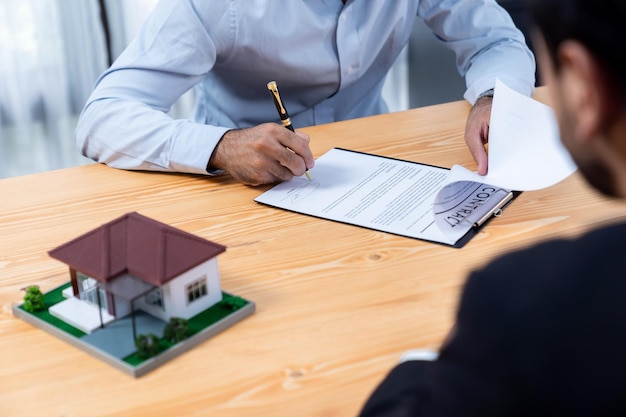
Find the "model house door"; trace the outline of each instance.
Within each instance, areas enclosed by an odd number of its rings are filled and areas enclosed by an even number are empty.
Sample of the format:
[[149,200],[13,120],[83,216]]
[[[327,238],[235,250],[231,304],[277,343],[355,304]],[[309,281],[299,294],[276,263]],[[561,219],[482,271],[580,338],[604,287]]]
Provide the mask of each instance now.
[[[97,286],[97,281],[90,277],[81,273],[77,273],[78,286],[79,290],[79,298],[87,302],[96,306],[100,305],[104,310],[107,310],[107,302],[105,292]],[[97,299],[99,294],[99,300]]]

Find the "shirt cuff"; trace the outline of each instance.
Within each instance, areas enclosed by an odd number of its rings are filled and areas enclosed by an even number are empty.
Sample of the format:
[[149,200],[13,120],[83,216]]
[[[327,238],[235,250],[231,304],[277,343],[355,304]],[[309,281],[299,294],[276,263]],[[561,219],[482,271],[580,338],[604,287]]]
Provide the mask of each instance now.
[[485,97],[493,97],[494,95],[495,88],[491,88],[489,89],[484,91],[483,93],[479,94],[476,100],[477,101],[482,98]]
[[438,359],[439,353],[435,351],[427,350],[412,350],[404,352],[400,358],[399,363],[410,361],[434,361]]
[[217,170],[207,171],[208,162],[216,147],[220,140],[226,132],[233,128],[205,125],[189,121],[185,121],[178,132],[174,140],[170,155],[170,168],[178,172],[182,172],[207,175],[217,175],[221,173],[221,170]]

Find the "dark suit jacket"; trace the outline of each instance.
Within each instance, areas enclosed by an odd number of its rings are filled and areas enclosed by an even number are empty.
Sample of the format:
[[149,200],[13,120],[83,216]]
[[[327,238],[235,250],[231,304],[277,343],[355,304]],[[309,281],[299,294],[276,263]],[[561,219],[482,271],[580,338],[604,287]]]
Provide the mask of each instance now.
[[583,416],[626,415],[626,224],[602,228],[575,240],[555,240],[499,258],[483,269],[471,274],[462,294],[455,327],[441,351],[438,360],[431,362],[412,361],[401,364],[391,371],[370,398],[362,411],[362,416]]

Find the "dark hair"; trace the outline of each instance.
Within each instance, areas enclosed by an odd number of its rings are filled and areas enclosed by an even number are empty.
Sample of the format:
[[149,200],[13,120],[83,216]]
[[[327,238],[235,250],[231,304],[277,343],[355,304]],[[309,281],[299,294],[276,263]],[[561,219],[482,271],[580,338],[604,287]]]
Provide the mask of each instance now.
[[575,40],[585,45],[588,49],[604,67],[606,74],[620,86],[622,91],[626,93],[626,0],[528,0],[531,16],[544,39],[549,53],[557,69],[556,54],[561,43],[566,40]]

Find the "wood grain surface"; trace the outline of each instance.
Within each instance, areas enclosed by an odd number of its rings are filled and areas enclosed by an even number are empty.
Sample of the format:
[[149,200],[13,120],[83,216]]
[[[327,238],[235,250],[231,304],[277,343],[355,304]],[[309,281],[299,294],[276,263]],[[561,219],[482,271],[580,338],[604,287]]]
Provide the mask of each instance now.
[[[604,222],[620,220],[625,206],[597,195],[577,174],[546,190],[526,192],[460,250],[292,213],[257,204],[252,199],[269,187],[246,187],[225,176],[215,177],[123,171],[95,164],[0,181],[0,416],[138,416],[355,416],[368,395],[404,351],[415,348],[438,348],[453,322],[458,295],[468,273],[503,252],[548,238],[573,236]],[[69,280],[66,266],[47,255],[47,250],[132,210],[228,246],[219,259],[223,289],[256,302],[256,314],[145,376],[136,380],[12,316],[11,307],[21,302],[23,286],[38,284],[46,291]],[[316,157],[334,146],[448,167],[458,163],[476,169],[462,137],[469,106],[465,101],[302,129],[309,134]],[[545,101],[547,92],[539,88],[538,97]]]

